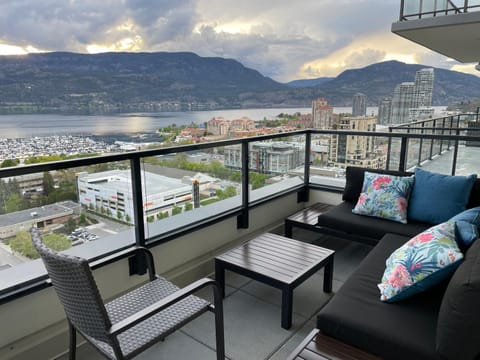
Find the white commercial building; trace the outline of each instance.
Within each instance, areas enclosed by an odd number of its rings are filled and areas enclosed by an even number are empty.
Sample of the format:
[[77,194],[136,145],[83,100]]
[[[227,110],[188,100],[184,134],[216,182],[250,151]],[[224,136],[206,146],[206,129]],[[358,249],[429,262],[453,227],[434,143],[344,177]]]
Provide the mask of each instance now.
[[[131,176],[129,170],[114,170],[91,174],[79,174],[78,179],[79,200],[81,204],[91,209],[102,212],[112,217],[128,222],[133,223],[134,216],[133,207]],[[155,215],[160,212],[167,211],[176,205],[180,205],[184,203],[192,200],[192,184],[189,178],[182,180],[142,171],[142,186],[145,190],[143,200],[144,215],[147,216]]]

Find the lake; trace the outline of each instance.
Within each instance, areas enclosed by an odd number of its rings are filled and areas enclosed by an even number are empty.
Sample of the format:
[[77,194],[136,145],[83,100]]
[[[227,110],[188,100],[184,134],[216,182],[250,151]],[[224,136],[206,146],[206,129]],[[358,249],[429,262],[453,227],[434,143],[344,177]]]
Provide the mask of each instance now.
[[[310,108],[273,108],[269,109],[246,109],[224,110],[189,112],[169,112],[147,113],[104,115],[48,115],[44,114],[36,115],[0,115],[0,138],[25,138],[39,136],[66,135],[102,135],[122,133],[127,134],[147,132],[153,132],[160,128],[173,124],[182,125],[187,125],[192,123],[201,124],[215,117],[222,117],[229,120],[237,119],[244,116],[255,120],[272,119],[281,113],[292,114],[298,112],[305,114],[312,112]],[[334,107],[334,113],[351,112],[351,107]],[[377,114],[378,107],[367,107],[367,115]],[[445,107],[436,107],[437,112]]]

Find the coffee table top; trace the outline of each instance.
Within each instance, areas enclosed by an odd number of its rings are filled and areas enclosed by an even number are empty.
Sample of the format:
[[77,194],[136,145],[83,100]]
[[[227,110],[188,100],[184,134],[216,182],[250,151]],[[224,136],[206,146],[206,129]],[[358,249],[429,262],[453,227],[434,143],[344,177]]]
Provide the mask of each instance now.
[[330,256],[334,254],[335,251],[270,233],[265,233],[251,240],[244,244],[216,257],[216,259],[256,273],[264,275],[283,283],[290,284],[312,269],[322,263],[327,261]]

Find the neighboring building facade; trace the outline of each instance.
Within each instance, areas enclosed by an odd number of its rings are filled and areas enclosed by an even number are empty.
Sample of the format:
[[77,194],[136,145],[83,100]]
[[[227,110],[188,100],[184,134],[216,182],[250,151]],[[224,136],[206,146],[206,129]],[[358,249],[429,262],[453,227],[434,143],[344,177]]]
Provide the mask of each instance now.
[[[134,216],[131,179],[129,170],[114,170],[92,174],[79,174],[77,182],[78,182],[79,199],[81,204],[89,208],[98,211],[102,211],[113,218],[117,218],[120,213],[122,221],[133,223]],[[160,212],[167,211],[176,205],[182,204],[192,200],[192,185],[190,181],[184,181],[148,172],[142,171],[142,177],[146,191],[144,195],[143,202],[145,216],[155,215]]]
[[333,119],[333,109],[328,103],[326,99],[322,98],[319,98],[312,101],[312,116],[313,128],[320,129],[329,129],[332,127]]
[[382,99],[378,107],[378,109],[377,124],[381,125],[385,125],[389,124],[391,119],[392,113],[392,99],[387,97],[387,98]]
[[207,122],[207,133],[214,135],[226,136],[232,133],[241,132],[247,132],[255,130],[255,121],[246,117],[241,117],[243,118],[232,120],[227,120],[223,118],[213,118]]
[[366,94],[358,93],[353,96],[352,109],[352,115],[353,117],[366,116],[367,106],[367,98]]
[[409,118],[410,113],[410,109],[414,107],[414,103],[415,85],[413,82],[403,82],[405,83],[398,84],[395,89],[392,101],[392,108],[391,119],[388,123],[395,124],[399,124],[407,122]]
[[[304,154],[305,148],[304,144],[296,143],[270,142],[260,142],[249,145],[249,169],[260,173],[269,174],[283,174],[288,171],[304,164]],[[224,166],[231,168],[241,168],[241,146],[234,145],[225,148]]]
[[392,111],[391,118],[389,123],[398,124],[409,122],[416,120],[429,118],[433,116],[434,110],[431,106],[432,104],[434,77],[434,69],[430,68],[425,68],[416,72],[414,83],[408,82],[399,84],[395,89],[392,104]]
[[71,218],[80,214],[80,205],[72,201],[65,201],[34,208],[0,215],[0,238],[3,239],[15,236],[20,231],[27,231],[32,227],[37,227],[41,229],[52,229],[59,227],[65,223]]
[[[330,135],[329,158],[329,163],[334,166],[341,167],[351,166],[349,165],[373,168],[382,168],[385,166],[386,156],[375,151],[374,137],[345,135],[335,135]],[[376,117],[355,117],[343,116],[338,121],[337,126],[337,130],[363,131],[370,131],[374,132],[376,129]]]
[[416,72],[415,81],[415,85],[414,108],[421,108],[425,107],[430,108],[432,105],[433,90],[434,80],[434,68],[426,68],[420,70]]

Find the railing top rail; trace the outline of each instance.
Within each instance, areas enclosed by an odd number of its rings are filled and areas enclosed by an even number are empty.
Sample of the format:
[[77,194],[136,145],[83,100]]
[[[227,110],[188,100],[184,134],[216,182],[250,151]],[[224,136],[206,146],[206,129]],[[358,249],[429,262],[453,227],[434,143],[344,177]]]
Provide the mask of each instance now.
[[469,3],[469,0],[464,0],[463,5],[459,6],[455,4],[452,0],[447,0],[445,8],[438,8],[434,10],[424,10],[423,4],[423,0],[418,0],[418,13],[405,13],[406,2],[403,0],[401,2],[400,16],[399,21],[406,21],[410,19],[420,19],[426,16],[432,17],[454,14],[468,13],[470,9],[480,9],[480,4],[473,4]]
[[335,135],[346,135],[376,137],[395,138],[400,138],[404,137],[409,138],[437,139],[467,141],[480,141],[480,136],[451,135],[384,132],[377,132],[346,130],[327,130],[309,129],[277,134],[219,141],[204,143],[163,148],[107,155],[87,157],[83,158],[28,165],[18,166],[0,169],[0,178],[16,176],[40,172],[66,169],[118,161],[123,161],[161,155],[185,152],[225,146],[236,145],[243,143],[249,143],[268,140],[290,136],[312,134]]
[[389,127],[393,128],[408,127],[414,125],[431,122],[434,121],[439,121],[449,119],[456,118],[461,120],[470,117],[474,117],[478,115],[478,113],[474,112],[469,112],[467,113],[463,113],[444,116],[433,118],[424,119],[415,121],[416,122],[410,122],[398,124],[396,124]]

